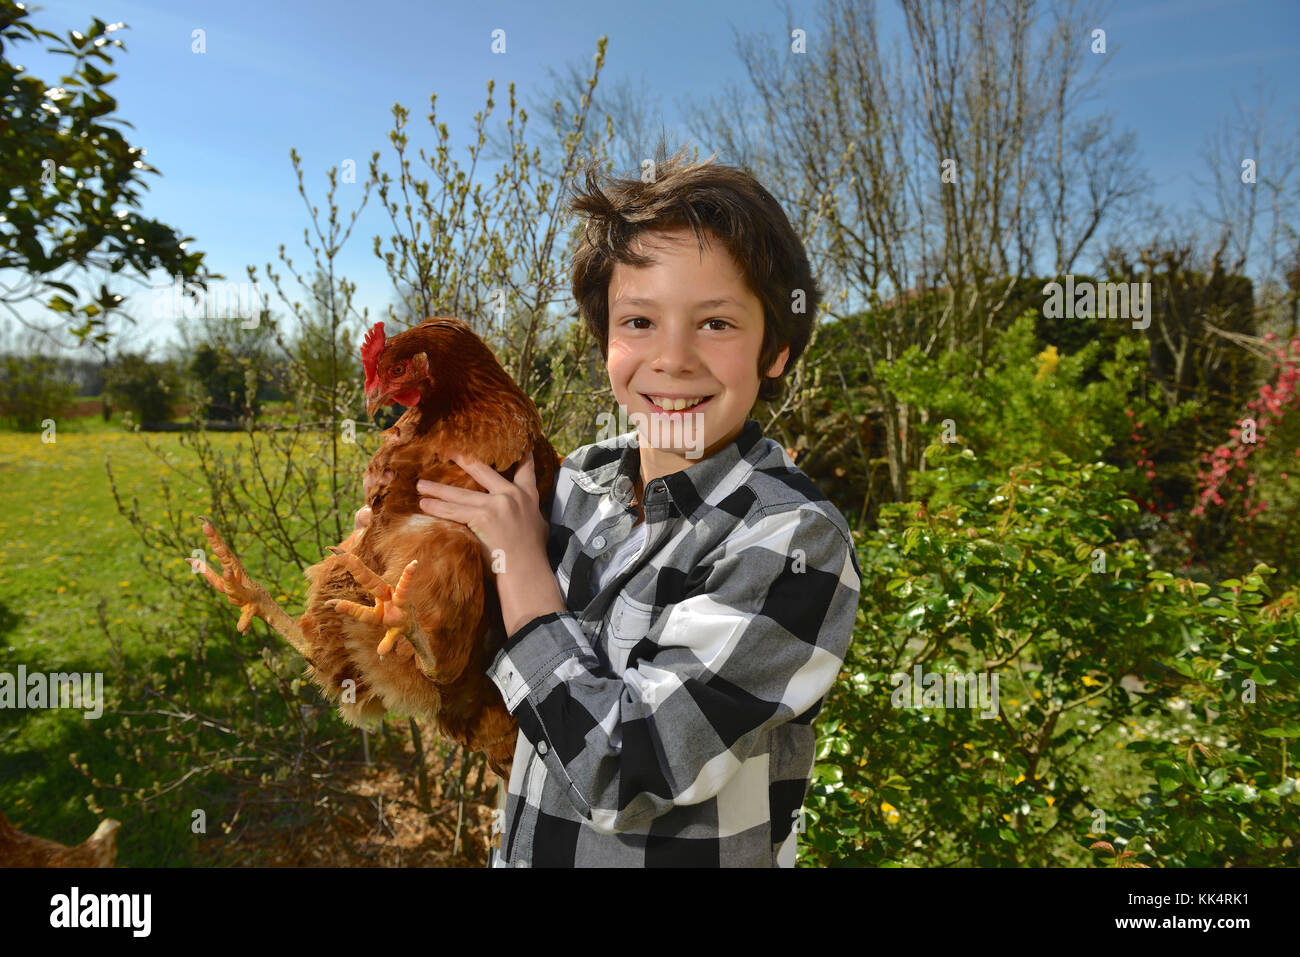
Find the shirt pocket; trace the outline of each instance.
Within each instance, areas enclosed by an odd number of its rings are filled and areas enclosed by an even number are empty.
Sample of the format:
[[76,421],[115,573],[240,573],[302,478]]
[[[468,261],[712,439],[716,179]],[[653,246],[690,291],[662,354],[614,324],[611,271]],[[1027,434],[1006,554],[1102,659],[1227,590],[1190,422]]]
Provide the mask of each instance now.
[[609,632],[612,641],[629,646],[648,636],[654,617],[654,609],[652,605],[642,602],[620,593],[616,598],[611,607],[609,622]]
[[606,651],[614,674],[622,675],[627,668],[635,666],[633,652],[638,643],[647,638],[654,619],[654,606],[639,601],[620,593],[611,605],[608,620]]

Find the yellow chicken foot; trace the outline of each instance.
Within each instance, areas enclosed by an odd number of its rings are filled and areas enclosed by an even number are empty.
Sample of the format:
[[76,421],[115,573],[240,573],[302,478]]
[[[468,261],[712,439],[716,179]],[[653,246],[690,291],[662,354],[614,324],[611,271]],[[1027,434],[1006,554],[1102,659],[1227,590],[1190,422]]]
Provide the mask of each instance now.
[[222,573],[219,577],[203,560],[192,558],[188,559],[192,568],[201,573],[215,590],[227,596],[230,602],[240,606],[241,612],[237,627],[241,633],[247,633],[254,616],[261,617],[302,655],[307,656],[307,645],[298,623],[279,607],[264,589],[251,580],[237,559],[208,520],[200,515],[203,533],[222,567]]
[[[396,586],[391,586],[362,562],[356,555],[336,546],[329,546],[329,550],[342,559],[357,582],[375,597],[376,605],[366,606],[344,599],[331,599],[325,604],[364,623],[388,625],[386,634],[377,647],[377,654],[382,658],[391,652],[398,639],[408,632],[414,623],[409,604],[409,594],[417,560],[412,560],[404,569]],[[422,650],[416,642],[411,642],[418,652]]]

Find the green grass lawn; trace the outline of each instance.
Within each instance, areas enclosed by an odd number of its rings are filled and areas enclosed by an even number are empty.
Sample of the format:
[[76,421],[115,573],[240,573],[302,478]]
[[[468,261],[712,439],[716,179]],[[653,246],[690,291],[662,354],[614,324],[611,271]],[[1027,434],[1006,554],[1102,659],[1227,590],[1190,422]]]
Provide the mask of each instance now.
[[[40,433],[0,432],[0,670],[14,673],[20,664],[32,671],[104,672],[109,666],[110,644],[97,622],[101,600],[106,619],[121,637],[127,659],[149,660],[167,650],[145,648],[129,625],[164,613],[164,584],[147,574],[141,563],[142,545],[135,530],[116,508],[106,469],[108,460],[125,503],[136,497],[145,506],[157,497],[160,478],[186,455],[175,434],[143,435],[96,418],[76,420],[56,430],[53,442],[43,442]],[[83,758],[101,755],[102,734],[79,710],[8,711],[0,716],[0,808],[13,820],[56,840],[76,843],[90,834],[98,820],[85,805],[90,785],[72,766],[66,755],[77,751]],[[190,515],[201,514],[206,489],[178,486],[174,489]],[[213,435],[214,444],[234,445],[240,435]],[[161,459],[146,447],[146,441],[165,450]],[[184,559],[178,554],[173,563],[180,569]],[[203,543],[196,524],[196,546]]]
[[[160,480],[168,476],[187,516],[201,515],[208,490],[178,486],[166,466],[179,464],[188,453],[174,434],[147,435],[100,429],[83,432],[59,431],[53,443],[43,443],[39,434],[0,433],[0,589],[5,657],[54,665],[105,667],[108,645],[90,629],[99,601],[105,598],[108,620],[118,624],[153,613],[163,589],[146,575],[140,561],[141,545],[138,535],[116,508],[105,465],[110,462],[123,501],[138,498],[144,511],[158,497]],[[234,448],[243,436],[213,434],[213,444]],[[146,441],[165,451],[162,459],[146,447]],[[176,555],[174,565],[183,566],[183,556]],[[195,546],[205,544],[198,533]]]
[[[117,507],[107,472],[110,465],[123,506],[136,509],[151,530],[169,530],[168,507],[177,517],[188,547],[207,549],[197,516],[211,513],[210,493],[198,470],[196,451],[177,434],[124,431],[118,416],[108,423],[95,416],[60,424],[49,442],[39,433],[0,432],[0,670],[15,674],[20,664],[29,672],[108,672],[112,645],[100,624],[101,612],[129,667],[143,670],[173,654],[187,656],[196,637],[178,627],[172,647],[160,647],[144,628],[175,614],[175,581],[184,595],[192,584],[195,603],[210,601],[210,587],[187,567],[187,549],[160,560],[172,583],[145,567],[143,558],[160,559]],[[90,782],[71,765],[69,753],[98,770],[120,761],[104,740],[102,720],[85,719],[80,709],[0,710],[0,810],[22,829],[66,843],[77,843],[91,833],[100,816],[89,809]],[[295,568],[265,569],[260,555],[252,551],[246,565],[268,587],[290,614],[300,613],[308,584]],[[249,438],[246,433],[207,433],[213,449],[230,455],[249,470]],[[115,694],[105,674],[104,694],[111,707]],[[232,628],[237,609],[229,608]],[[171,500],[161,493],[166,482]]]

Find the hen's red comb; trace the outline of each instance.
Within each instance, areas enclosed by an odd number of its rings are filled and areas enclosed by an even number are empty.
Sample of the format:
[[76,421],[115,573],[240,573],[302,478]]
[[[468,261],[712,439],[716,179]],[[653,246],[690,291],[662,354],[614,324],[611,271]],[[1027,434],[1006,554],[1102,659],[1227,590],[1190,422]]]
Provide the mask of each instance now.
[[381,321],[372,326],[365,336],[361,351],[362,356],[367,388],[372,385],[376,377],[378,356],[383,352],[385,341],[385,332],[384,323]]

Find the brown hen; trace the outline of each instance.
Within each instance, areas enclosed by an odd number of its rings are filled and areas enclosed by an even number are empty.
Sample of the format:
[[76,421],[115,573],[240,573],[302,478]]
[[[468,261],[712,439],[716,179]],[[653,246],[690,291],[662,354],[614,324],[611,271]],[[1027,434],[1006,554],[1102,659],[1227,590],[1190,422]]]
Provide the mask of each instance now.
[[296,623],[248,575],[207,520],[202,527],[223,567],[222,577],[196,563],[210,583],[243,608],[238,628],[245,632],[254,615],[263,618],[306,658],[309,677],[336,703],[344,720],[356,726],[372,724],[389,711],[429,718],[442,735],[486,754],[495,773],[508,777],[518,728],[485,670],[506,638],[490,558],[479,539],[465,525],[421,512],[416,484],[421,478],[484,492],[450,457],[464,455],[488,464],[508,479],[528,455],[533,454],[541,511],[548,518],[559,462],[534,405],[465,322],[455,318],[432,318],[387,340],[382,322],[369,331],[362,346],[367,414],[394,402],[409,408],[384,434],[381,447],[370,463],[362,484],[372,517],[322,561],[305,570],[310,583],[306,611]]
[[114,867],[116,854],[116,833],[121,824],[114,819],[103,819],[90,838],[75,846],[68,847],[46,839],[21,833],[10,824],[4,814],[0,812],[0,867],[58,868],[62,867],[85,868],[89,867],[104,868]]

